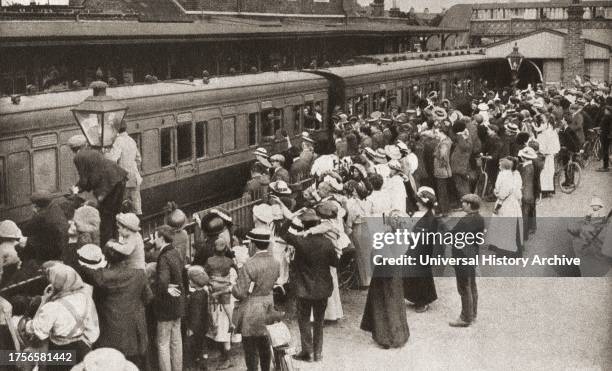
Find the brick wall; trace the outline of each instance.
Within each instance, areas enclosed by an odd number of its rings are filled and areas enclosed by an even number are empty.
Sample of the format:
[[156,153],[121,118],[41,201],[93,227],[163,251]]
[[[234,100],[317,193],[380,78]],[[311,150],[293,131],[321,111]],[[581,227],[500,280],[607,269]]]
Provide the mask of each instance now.
[[311,0],[215,0],[179,0],[186,10],[201,11],[244,12],[267,13],[296,14],[315,14],[328,15],[332,14],[345,15],[345,9],[353,7],[356,0],[321,0],[317,1]]
[[581,36],[582,36],[582,18],[584,11],[582,7],[578,6],[570,6],[568,9],[568,22],[567,35],[565,39],[565,55],[563,67],[563,83],[570,86],[576,75],[583,77],[585,70],[584,59],[585,47],[585,43]]

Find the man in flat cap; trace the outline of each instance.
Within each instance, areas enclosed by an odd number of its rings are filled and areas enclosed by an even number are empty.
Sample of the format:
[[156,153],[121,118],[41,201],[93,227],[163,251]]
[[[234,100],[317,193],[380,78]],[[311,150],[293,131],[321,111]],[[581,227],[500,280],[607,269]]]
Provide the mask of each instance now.
[[[461,297],[462,306],[462,310],[458,319],[449,323],[450,327],[466,327],[470,326],[477,316],[477,305],[478,295],[477,291],[475,266],[471,265],[454,265],[458,292]],[[466,215],[461,218],[452,230],[452,232],[455,236],[470,233],[476,236],[477,233],[484,233],[485,227],[484,219],[479,212],[481,201],[480,196],[473,194],[466,194],[461,198],[462,208]],[[479,247],[475,238],[473,244],[466,244],[464,247],[452,246],[452,256],[456,258],[465,258],[470,259],[476,257],[479,253]]]
[[69,141],[69,145],[75,155],[74,161],[79,177],[78,183],[73,188],[73,193],[78,193],[84,191],[92,191],[98,203],[97,207],[100,213],[101,218],[100,235],[100,241],[101,245],[105,245],[107,241],[116,236],[117,233],[115,216],[120,212],[124,196],[128,174],[126,171],[117,164],[105,158],[101,152],[86,146],[86,141],[82,135],[73,136]]

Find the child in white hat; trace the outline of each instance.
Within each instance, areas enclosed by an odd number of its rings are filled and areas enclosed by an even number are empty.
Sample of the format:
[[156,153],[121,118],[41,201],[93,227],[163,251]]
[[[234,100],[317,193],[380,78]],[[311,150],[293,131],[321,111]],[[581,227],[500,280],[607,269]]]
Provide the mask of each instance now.
[[603,202],[602,202],[601,198],[597,197],[593,197],[590,202],[589,206],[590,206],[586,216],[586,221],[589,222],[594,219],[597,219],[605,217],[604,206]]

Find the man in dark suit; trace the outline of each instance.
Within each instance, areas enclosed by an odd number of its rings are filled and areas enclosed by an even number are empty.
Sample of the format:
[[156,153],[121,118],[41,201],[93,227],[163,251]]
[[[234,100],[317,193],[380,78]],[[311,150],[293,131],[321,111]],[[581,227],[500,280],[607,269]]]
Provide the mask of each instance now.
[[79,177],[79,181],[73,188],[73,193],[78,193],[82,191],[92,191],[97,200],[97,207],[100,213],[101,218],[100,233],[100,242],[103,247],[109,239],[116,237],[117,231],[115,217],[121,210],[121,206],[123,201],[128,173],[116,163],[106,159],[100,151],[86,147],[86,138],[82,135],[77,135],[70,138],[68,143],[70,147],[75,154],[74,161]]
[[157,264],[154,292],[154,310],[157,321],[157,342],[159,362],[159,370],[164,371],[182,371],[182,352],[181,319],[185,310],[185,291],[183,285],[183,275],[184,263],[179,252],[172,245],[174,230],[169,226],[163,225],[157,229],[154,242],[159,252]]
[[31,199],[34,211],[34,216],[27,222],[23,226],[23,233],[28,239],[26,247],[22,254],[21,259],[24,261],[31,259],[35,260],[40,264],[49,260],[61,260],[68,256],[68,233],[69,225],[63,211],[60,206],[52,202],[52,196],[47,190],[33,193]]
[[269,370],[271,359],[270,347],[265,326],[267,318],[273,311],[273,301],[272,290],[280,273],[280,265],[268,249],[270,242],[270,230],[262,228],[255,228],[246,235],[256,248],[255,254],[243,265],[238,274],[238,279],[232,291],[233,295],[240,301],[239,308],[241,312],[242,320],[234,319],[237,326],[237,331],[241,333],[247,371],[258,371],[258,362],[262,370]]
[[534,163],[537,159],[537,155],[534,149],[528,146],[521,149],[518,154],[522,161],[521,162],[518,169],[522,179],[522,196],[521,205],[523,220],[523,232],[524,242],[528,239],[530,233],[535,233],[536,227],[536,194],[537,194],[535,178],[535,168]]
[[[478,293],[477,292],[475,266],[469,265],[456,265],[455,268],[458,292],[461,297],[462,309],[460,317],[456,320],[448,324],[452,327],[468,327],[476,319],[477,313],[477,309]],[[471,233],[475,235],[478,233],[483,233],[485,229],[484,219],[479,212],[481,202],[480,197],[474,194],[468,194],[461,197],[462,209],[467,213],[457,223],[451,232],[456,235],[460,233]],[[479,253],[478,244],[474,244],[460,248],[453,246],[451,255],[455,258],[475,258]]]
[[[338,258],[333,243],[323,234],[310,235],[303,237],[284,232],[283,237],[287,243],[295,248],[295,252],[291,280],[295,285],[297,301],[298,321],[300,331],[302,348],[301,352],[293,357],[306,362],[322,360],[323,330],[323,321],[328,298],[332,295],[333,285],[330,268],[338,266]],[[320,219],[313,210],[308,209],[299,217],[305,230],[319,224]],[[311,310],[314,318],[314,324],[310,320]]]

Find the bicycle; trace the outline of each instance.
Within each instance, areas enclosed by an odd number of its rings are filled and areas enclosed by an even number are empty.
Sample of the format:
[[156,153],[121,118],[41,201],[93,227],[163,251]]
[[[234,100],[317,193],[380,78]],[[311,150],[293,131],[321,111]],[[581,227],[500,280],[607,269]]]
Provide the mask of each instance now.
[[474,193],[478,195],[484,199],[488,184],[488,175],[486,172],[486,167],[487,161],[492,159],[492,157],[481,154],[476,157],[476,163],[478,167],[478,164],[480,168],[480,172],[477,176],[477,179],[475,184]]
[[583,154],[583,150],[576,152],[571,152],[565,147],[561,147],[561,153],[568,152],[569,154],[567,163],[563,166],[556,166],[555,177],[561,191],[568,194],[576,190],[580,184],[582,169],[579,163],[580,159]]
[[597,159],[595,160],[600,162],[602,153],[601,152],[601,142],[600,137],[601,129],[598,127],[596,127],[587,131],[587,139],[582,148],[583,152],[580,157],[583,167],[589,166],[593,159]]
[[338,278],[338,284],[340,289],[357,288],[359,285],[359,276],[356,258],[356,252],[354,248],[350,247],[344,249],[340,261],[337,272]]

